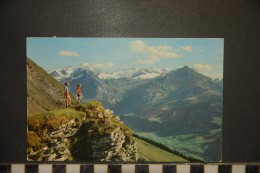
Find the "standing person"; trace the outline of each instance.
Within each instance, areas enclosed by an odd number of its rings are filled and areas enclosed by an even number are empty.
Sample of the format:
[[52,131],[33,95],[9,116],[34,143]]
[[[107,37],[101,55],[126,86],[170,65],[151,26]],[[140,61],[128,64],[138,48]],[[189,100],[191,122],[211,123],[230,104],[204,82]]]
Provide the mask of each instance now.
[[81,85],[79,84],[77,84],[77,102],[79,105],[81,97],[82,96],[81,89]]
[[69,84],[67,81],[65,84],[64,90],[65,88],[65,92],[64,92],[66,99],[66,108],[69,107],[71,107],[71,99],[69,89]]

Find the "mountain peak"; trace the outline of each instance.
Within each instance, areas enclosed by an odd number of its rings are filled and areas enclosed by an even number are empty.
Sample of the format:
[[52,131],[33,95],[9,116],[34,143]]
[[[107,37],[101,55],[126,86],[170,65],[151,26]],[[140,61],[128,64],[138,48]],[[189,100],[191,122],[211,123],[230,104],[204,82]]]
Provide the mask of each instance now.
[[84,63],[76,66],[74,66],[75,69],[80,68],[87,69],[91,69],[91,70],[95,69],[95,67],[88,63]]
[[191,71],[195,71],[193,69],[187,66],[184,66],[184,67],[177,69],[180,70]]
[[195,71],[195,70],[188,66],[184,66],[184,67],[177,69],[176,72],[184,75],[192,74],[195,75],[202,75],[202,74]]
[[171,70],[169,74],[182,73],[186,73],[184,74],[189,73],[194,73],[195,71],[191,68],[188,66],[184,66],[175,70]]

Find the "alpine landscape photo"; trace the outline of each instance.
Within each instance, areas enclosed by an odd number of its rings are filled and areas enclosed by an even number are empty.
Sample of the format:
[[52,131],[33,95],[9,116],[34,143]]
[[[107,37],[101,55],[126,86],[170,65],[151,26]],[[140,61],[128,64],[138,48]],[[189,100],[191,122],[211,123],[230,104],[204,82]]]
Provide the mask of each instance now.
[[28,37],[27,43],[27,160],[32,161],[64,161],[105,162],[220,162],[222,157],[223,71],[224,39],[220,38],[84,38]]

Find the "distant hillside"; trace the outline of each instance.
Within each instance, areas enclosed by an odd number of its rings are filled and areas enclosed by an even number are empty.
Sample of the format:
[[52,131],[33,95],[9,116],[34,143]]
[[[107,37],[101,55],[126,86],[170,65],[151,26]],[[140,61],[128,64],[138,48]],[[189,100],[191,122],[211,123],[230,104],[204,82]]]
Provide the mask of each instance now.
[[156,146],[150,143],[139,138],[134,137],[134,139],[137,143],[137,148],[139,156],[139,161],[154,162],[189,162],[189,161],[175,154],[171,153]]
[[181,152],[171,148],[161,143],[145,137],[137,135],[138,134],[133,134],[134,138],[134,139],[137,143],[138,148],[138,152],[140,159],[138,160],[143,161],[152,161],[171,162],[206,162],[200,158],[195,157],[190,155],[191,154],[186,155]]
[[[40,67],[30,59],[28,57],[27,60],[27,105],[28,115],[34,114],[37,113],[44,112],[55,109],[65,107],[64,88],[60,83]],[[72,95],[72,99],[75,103],[75,99]]]
[[184,67],[153,79],[131,90],[124,95],[122,101],[117,103],[114,108],[115,112],[120,114],[122,119],[130,128],[135,129],[135,133],[151,138],[162,143],[166,143],[169,147],[178,149],[186,154],[190,154],[208,161],[217,161],[221,160],[221,139],[223,98],[221,85],[210,78],[196,72],[188,67]]
[[214,91],[220,93],[222,92],[222,88],[219,84],[215,82],[210,78],[199,73],[186,66],[177,70],[170,71],[170,72],[153,79],[146,83],[130,90],[124,95],[122,96],[122,100],[115,105],[115,111],[125,114],[126,113],[135,113],[144,115],[149,110],[155,106],[162,105],[174,100],[183,99],[197,95],[201,94],[208,91]]

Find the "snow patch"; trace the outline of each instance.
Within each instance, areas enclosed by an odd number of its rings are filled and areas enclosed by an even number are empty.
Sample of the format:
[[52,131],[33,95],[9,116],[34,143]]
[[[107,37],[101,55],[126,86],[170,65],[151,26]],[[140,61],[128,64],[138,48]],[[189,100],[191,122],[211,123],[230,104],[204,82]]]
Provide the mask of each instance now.
[[102,73],[97,76],[101,79],[115,79],[124,78],[141,79],[149,79],[157,77],[164,73],[166,73],[170,71],[171,70],[165,69],[150,69],[152,68],[147,69],[133,68],[134,69],[126,70],[121,70],[110,73]]
[[83,75],[81,72],[85,70],[90,71],[97,75],[98,78],[103,79],[118,79],[122,78],[135,79],[149,79],[157,77],[161,75],[169,72],[171,70],[169,69],[163,68],[165,69],[153,68],[138,68],[126,69],[115,71],[111,73],[102,73],[95,67],[88,63],[84,63],[77,66],[72,66],[60,69],[53,70],[47,72],[50,74],[56,79],[60,81],[63,80],[70,79],[68,78],[77,79],[83,77]]

